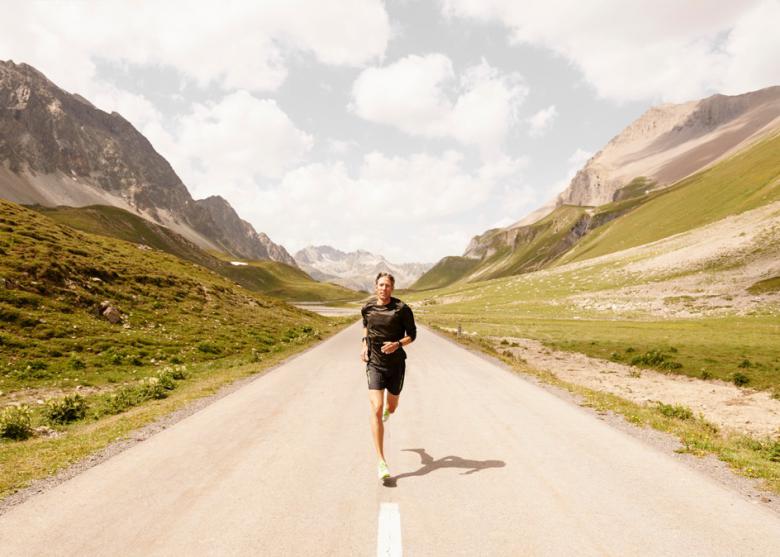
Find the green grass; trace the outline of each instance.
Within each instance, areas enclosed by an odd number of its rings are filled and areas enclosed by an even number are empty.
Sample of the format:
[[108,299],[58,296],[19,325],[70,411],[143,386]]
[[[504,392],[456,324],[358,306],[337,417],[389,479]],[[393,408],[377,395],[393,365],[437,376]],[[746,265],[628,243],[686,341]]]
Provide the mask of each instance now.
[[645,244],[708,224],[728,216],[759,207],[780,199],[780,135],[759,143],[719,163],[713,167],[681,181],[660,193],[653,195],[639,207],[604,227],[585,237],[561,262],[575,261],[598,256]]
[[504,230],[492,231],[483,235],[482,242],[490,244],[496,252],[482,261],[477,269],[471,273],[470,280],[482,280],[511,275],[541,269],[567,251],[579,238],[578,228],[586,228],[589,220],[584,207],[568,206],[561,206],[538,222],[528,226],[520,227],[510,231]]
[[[314,336],[331,328],[331,321],[245,289],[210,270],[157,250],[142,250],[133,244],[107,237],[86,234],[58,224],[40,214],[8,202],[0,201],[0,323],[0,391],[6,393],[22,388],[66,389],[78,385],[97,387],[134,378],[159,365],[199,362],[241,353],[248,354],[253,349],[270,350],[293,337]],[[104,300],[117,308],[123,316],[123,324],[111,324],[98,313]]]
[[657,183],[645,177],[641,176],[633,179],[630,183],[616,191],[615,195],[613,197],[614,201],[619,201],[632,198],[645,196],[649,190],[653,188]]
[[[425,306],[424,312],[418,312],[424,322],[444,327],[455,328],[460,324],[464,330],[482,335],[530,338],[538,340],[555,349],[582,353],[595,357],[700,379],[704,376],[731,382],[735,372],[741,372],[750,378],[750,387],[780,393],[780,320],[770,316],[739,317],[693,320],[584,320],[537,318],[520,319],[495,311],[481,315],[461,310],[454,314],[447,306]],[[749,369],[739,368],[746,358],[752,363]]]
[[142,244],[197,264],[230,279],[245,288],[271,296],[290,301],[342,301],[359,299],[362,294],[337,285],[315,281],[301,270],[280,262],[270,261],[242,261],[249,265],[233,265],[229,262],[236,259],[220,253],[209,253],[173,231],[144,219],[121,208],[97,205],[80,208],[64,207],[48,208],[37,206],[33,208],[59,223],[90,233],[120,239],[135,245]]
[[248,288],[275,297],[289,301],[297,301],[339,303],[358,300],[364,297],[364,293],[351,290],[336,284],[317,282],[303,271],[285,264],[273,261],[243,261],[248,264],[244,266],[229,265],[231,267],[222,273]]
[[448,256],[441,260],[418,279],[410,288],[410,290],[425,290],[445,287],[469,275],[474,268],[479,264],[479,260],[464,257],[452,256]]

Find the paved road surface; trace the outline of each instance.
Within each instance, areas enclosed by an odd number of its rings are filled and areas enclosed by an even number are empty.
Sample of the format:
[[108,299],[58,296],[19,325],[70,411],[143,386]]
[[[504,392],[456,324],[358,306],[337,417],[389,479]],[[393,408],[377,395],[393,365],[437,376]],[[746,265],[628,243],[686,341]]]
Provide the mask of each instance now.
[[685,555],[780,555],[780,519],[776,515],[543,390],[423,329],[410,352],[405,388],[398,413],[388,422],[388,461],[396,479],[395,488],[378,484],[367,419],[368,407],[364,373],[358,359],[360,331],[356,324],[323,344],[155,436],[43,494],[38,495],[0,517],[0,553],[4,555],[233,555],[292,556],[391,554],[392,546],[378,548],[378,538],[413,556],[493,555]]

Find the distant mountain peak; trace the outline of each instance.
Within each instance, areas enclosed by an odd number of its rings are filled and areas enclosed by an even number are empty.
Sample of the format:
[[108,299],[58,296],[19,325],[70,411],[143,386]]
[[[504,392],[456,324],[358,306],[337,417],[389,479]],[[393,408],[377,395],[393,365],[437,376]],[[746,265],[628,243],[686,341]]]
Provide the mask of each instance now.
[[326,245],[308,246],[295,253],[294,257],[299,266],[317,280],[336,283],[349,288],[371,292],[376,274],[383,271],[392,273],[396,279],[396,287],[401,288],[407,287],[413,283],[426,271],[432,266],[427,263],[406,263],[398,264],[388,262],[384,256],[375,254],[361,249],[351,252],[345,252]]

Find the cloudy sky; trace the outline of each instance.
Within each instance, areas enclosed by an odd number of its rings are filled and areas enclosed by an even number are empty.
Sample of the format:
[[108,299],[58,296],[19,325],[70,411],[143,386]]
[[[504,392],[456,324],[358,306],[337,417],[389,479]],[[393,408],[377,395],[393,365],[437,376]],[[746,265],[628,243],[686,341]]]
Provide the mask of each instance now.
[[103,110],[121,112],[167,158],[196,199],[218,194],[228,199],[242,217],[292,252],[311,244],[328,244],[343,250],[367,249],[396,262],[433,261],[463,252],[471,236],[521,219],[563,189],[574,172],[612,137],[653,104],[697,99],[714,93],[737,94],[779,83],[780,0],[594,1],[452,0],[264,0],[252,2],[143,1],[0,1],[5,16],[0,24],[0,59],[31,63],[64,89],[81,94]]

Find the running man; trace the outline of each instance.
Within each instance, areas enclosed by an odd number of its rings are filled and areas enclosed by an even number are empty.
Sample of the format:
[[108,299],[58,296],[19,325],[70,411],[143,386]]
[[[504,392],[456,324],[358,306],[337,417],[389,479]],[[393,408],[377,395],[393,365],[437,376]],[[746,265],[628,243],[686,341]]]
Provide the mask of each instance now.
[[[367,363],[366,371],[371,409],[370,421],[375,446],[379,460],[378,467],[378,477],[384,481],[391,477],[383,452],[384,423],[397,408],[404,380],[406,352],[402,348],[416,339],[416,326],[411,308],[398,299],[391,297],[394,287],[394,278],[392,274],[380,271],[375,280],[376,297],[368,301],[361,310],[364,327],[363,331],[361,359]],[[384,405],[385,388],[387,392],[387,405]]]

